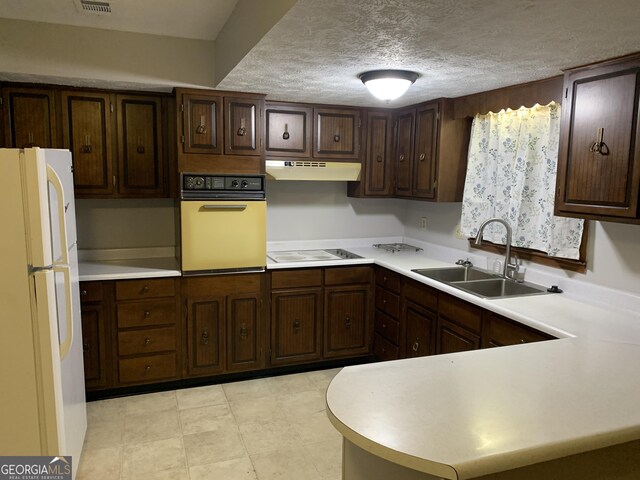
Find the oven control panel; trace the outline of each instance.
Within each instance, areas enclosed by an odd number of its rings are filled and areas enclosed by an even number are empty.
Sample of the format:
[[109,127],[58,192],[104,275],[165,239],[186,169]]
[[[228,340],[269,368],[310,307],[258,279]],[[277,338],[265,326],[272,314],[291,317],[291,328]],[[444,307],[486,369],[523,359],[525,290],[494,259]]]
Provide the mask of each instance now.
[[182,198],[236,198],[245,197],[254,198],[265,195],[264,176],[258,175],[223,175],[182,173],[181,176],[181,186]]

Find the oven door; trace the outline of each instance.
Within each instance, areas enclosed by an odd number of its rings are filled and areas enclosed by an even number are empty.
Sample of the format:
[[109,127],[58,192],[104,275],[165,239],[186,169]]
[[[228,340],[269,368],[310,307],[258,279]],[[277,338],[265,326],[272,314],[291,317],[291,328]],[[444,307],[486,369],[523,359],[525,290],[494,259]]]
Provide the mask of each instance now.
[[180,202],[181,218],[182,269],[185,274],[264,270],[266,263],[266,201],[238,200],[222,200],[200,201],[190,200]]

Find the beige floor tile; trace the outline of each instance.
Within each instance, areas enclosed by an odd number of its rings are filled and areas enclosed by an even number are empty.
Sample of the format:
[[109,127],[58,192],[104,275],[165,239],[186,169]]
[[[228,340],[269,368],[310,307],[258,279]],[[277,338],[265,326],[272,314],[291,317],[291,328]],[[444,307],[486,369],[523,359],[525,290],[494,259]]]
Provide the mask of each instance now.
[[306,374],[308,379],[312,383],[322,391],[326,391],[326,389],[331,381],[335,376],[342,368],[332,369],[324,370],[309,372]]
[[137,444],[125,445],[123,453],[123,466],[122,473],[124,477],[139,478],[144,478],[143,474],[171,469],[186,466],[186,460],[182,438],[178,437]]
[[123,441],[124,423],[124,415],[117,415],[112,416],[108,415],[100,416],[94,412],[90,420],[88,419],[84,446],[95,448],[96,447],[102,447],[122,445]]
[[243,441],[237,428],[233,427],[213,431],[205,432],[184,436],[184,443],[187,460],[189,467],[214,463],[246,456],[246,452]]
[[124,398],[125,404],[125,415],[138,415],[153,412],[158,412],[168,410],[177,409],[176,391],[170,391],[168,392],[163,392],[139,395],[132,396]]
[[286,417],[292,421],[296,421],[306,418],[312,414],[325,411],[326,403],[324,394],[316,389],[308,391],[296,392],[289,394],[280,394],[275,397],[280,403],[281,407],[285,413]]
[[76,480],[112,480],[120,477],[122,463],[123,449],[122,445],[100,448],[89,448],[85,447],[83,450]]
[[125,407],[125,398],[116,398],[110,399],[88,402],[87,403],[87,419],[88,423],[108,420],[124,415]]
[[323,477],[332,478],[340,478],[342,473],[342,440],[329,440],[327,441],[305,445],[304,449],[307,455],[311,460],[318,471]]
[[182,432],[184,435],[216,430],[231,426],[235,426],[235,420],[227,404],[179,410]]
[[295,374],[272,377],[266,379],[269,389],[273,395],[281,395],[286,393],[290,394],[304,391],[315,390],[316,386],[311,382],[305,373]]
[[271,392],[268,387],[267,379],[257,379],[251,380],[228,383],[222,386],[225,394],[229,402],[266,397],[271,395]]
[[177,401],[179,409],[184,409],[223,404],[228,403],[221,384],[208,386],[185,389],[176,391]]
[[138,473],[131,475],[124,475],[120,478],[123,480],[141,480],[142,478],[145,480],[189,480],[189,474],[186,466],[180,466],[165,470],[152,472],[145,472],[143,476]]
[[295,447],[276,450],[266,453],[255,454],[250,456],[252,462],[259,480],[322,480],[322,477],[302,448]]
[[182,433],[177,409],[163,411],[146,413],[144,414],[126,416],[124,424],[124,432],[123,439],[125,444],[143,443],[151,441],[175,437],[180,437]]
[[240,425],[240,432],[246,448],[249,455],[271,451],[279,449],[297,447],[300,443],[299,437],[288,421],[276,421],[267,423],[248,423]]
[[265,423],[286,418],[284,410],[281,403],[273,396],[267,397],[234,401],[229,404],[236,421],[240,425],[246,423]]
[[341,435],[330,422],[325,411],[311,414],[305,418],[299,418],[292,422],[292,427],[295,431],[303,444],[308,444],[317,443],[330,440],[341,440]]
[[218,462],[212,464],[189,467],[190,480],[256,480],[257,478],[252,463],[247,455],[240,458]]

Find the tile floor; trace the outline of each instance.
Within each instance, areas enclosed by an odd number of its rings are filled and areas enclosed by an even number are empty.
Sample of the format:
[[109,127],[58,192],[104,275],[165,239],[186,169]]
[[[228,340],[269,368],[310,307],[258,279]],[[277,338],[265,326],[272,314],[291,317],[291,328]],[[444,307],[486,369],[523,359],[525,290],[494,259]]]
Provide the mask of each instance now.
[[341,476],[341,436],[330,423],[325,412],[325,390],[338,369],[318,371],[98,401],[88,403],[88,428],[77,480],[127,479],[161,480],[339,480]]

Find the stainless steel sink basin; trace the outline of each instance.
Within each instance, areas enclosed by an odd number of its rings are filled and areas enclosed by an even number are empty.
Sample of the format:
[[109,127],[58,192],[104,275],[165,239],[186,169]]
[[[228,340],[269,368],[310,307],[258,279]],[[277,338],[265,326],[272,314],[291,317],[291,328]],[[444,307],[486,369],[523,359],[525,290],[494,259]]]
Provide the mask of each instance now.
[[491,279],[497,278],[497,276],[486,271],[471,267],[472,268],[458,267],[442,267],[444,268],[422,269],[414,269],[412,271],[429,278],[446,283],[464,281]]
[[484,298],[500,298],[512,296],[522,296],[544,294],[548,293],[544,287],[528,283],[519,283],[509,279],[499,278],[487,280],[451,282],[450,285],[457,288]]

